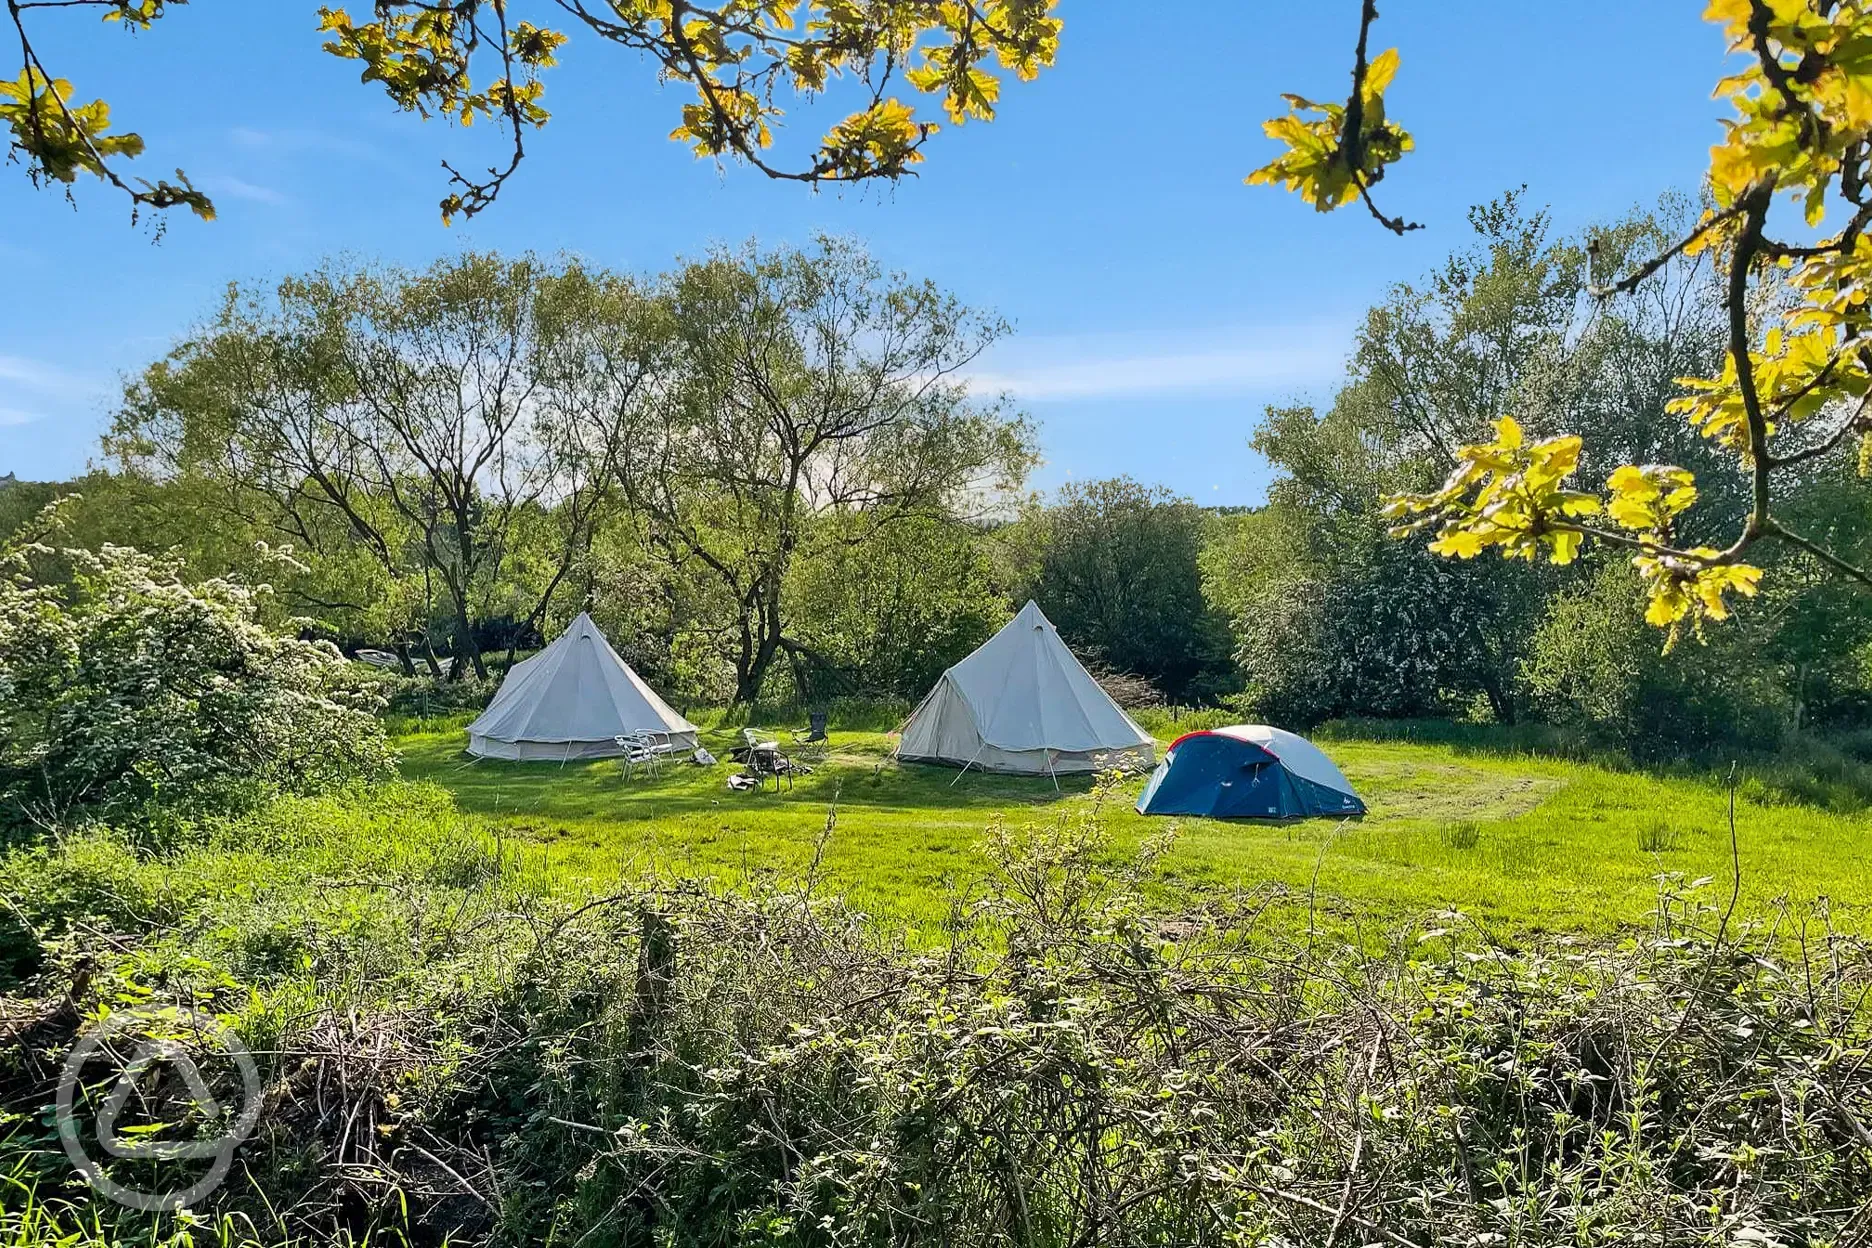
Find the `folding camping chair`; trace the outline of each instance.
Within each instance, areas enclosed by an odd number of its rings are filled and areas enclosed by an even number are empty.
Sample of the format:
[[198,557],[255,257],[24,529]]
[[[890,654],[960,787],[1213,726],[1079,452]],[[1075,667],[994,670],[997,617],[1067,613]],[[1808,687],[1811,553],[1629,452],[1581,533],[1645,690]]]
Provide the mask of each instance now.
[[777,741],[758,737],[752,728],[744,728],[742,732],[743,744],[730,752],[731,759],[744,765],[746,775],[752,776],[763,784],[768,777],[772,777],[777,791],[782,777],[786,779],[788,789],[792,787],[795,777],[800,774],[811,774],[812,768],[794,762],[780,747]]
[[808,729],[795,729],[791,734],[795,747],[794,755],[799,762],[822,763],[829,757],[828,713],[824,711],[810,712]]
[[615,736],[614,741],[620,750],[620,764],[625,779],[631,778],[639,767],[646,767],[653,775],[657,773],[663,759],[663,750],[660,743],[649,733],[641,731]]

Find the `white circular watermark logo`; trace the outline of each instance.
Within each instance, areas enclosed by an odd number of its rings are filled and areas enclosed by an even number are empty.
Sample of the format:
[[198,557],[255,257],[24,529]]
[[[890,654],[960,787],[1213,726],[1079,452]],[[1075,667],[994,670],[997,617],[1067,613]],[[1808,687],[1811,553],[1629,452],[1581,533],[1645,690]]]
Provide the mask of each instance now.
[[[193,1207],[218,1187],[230,1170],[234,1154],[251,1132],[261,1111],[260,1078],[251,1054],[232,1032],[212,1017],[179,1006],[114,1012],[80,1038],[65,1061],[57,1091],[56,1124],[65,1153],[94,1191],[124,1206],[148,1212]],[[104,1158],[92,1157],[81,1124],[88,1116],[96,1121],[92,1134],[101,1153],[157,1179],[135,1188],[104,1174]],[[115,1080],[101,1101],[97,1099],[114,1074]]]

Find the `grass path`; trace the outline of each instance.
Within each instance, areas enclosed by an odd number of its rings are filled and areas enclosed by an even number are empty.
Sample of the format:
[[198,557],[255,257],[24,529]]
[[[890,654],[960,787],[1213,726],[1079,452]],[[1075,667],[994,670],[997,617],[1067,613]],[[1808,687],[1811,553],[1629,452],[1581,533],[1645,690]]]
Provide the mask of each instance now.
[[[1646,918],[1662,873],[1730,880],[1725,792],[1716,784],[1605,770],[1588,764],[1465,753],[1449,746],[1336,739],[1325,744],[1372,809],[1363,822],[1272,825],[1143,818],[1130,808],[1142,781],[1132,781],[1108,825],[1121,850],[1175,822],[1179,840],[1165,860],[1168,887],[1185,897],[1273,884],[1301,896],[1314,887],[1329,906],[1357,903],[1362,914],[1410,914],[1455,907],[1505,930],[1605,931]],[[884,733],[834,733],[828,758],[790,791],[735,794],[724,785],[729,767],[665,766],[659,775],[624,778],[617,763],[532,764],[469,761],[462,731],[401,737],[404,774],[447,787],[461,806],[556,870],[600,880],[644,872],[736,878],[747,872],[804,870],[835,799],[839,815],[822,864],[825,878],[863,907],[927,928],[941,922],[953,890],[965,888],[988,869],[978,844],[997,813],[1016,823],[1049,820],[1088,800],[1088,780],[1038,781],[894,763]],[[1760,910],[1783,897],[1802,905],[1826,896],[1840,926],[1872,931],[1872,818],[1744,801],[1738,818],[1745,910]],[[710,733],[704,742],[724,756],[729,737]]]

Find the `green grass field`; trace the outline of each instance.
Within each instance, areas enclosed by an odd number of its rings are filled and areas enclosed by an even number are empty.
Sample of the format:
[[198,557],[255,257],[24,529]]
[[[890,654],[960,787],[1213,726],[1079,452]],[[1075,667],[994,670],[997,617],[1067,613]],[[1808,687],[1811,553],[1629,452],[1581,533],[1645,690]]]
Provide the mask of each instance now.
[[[1338,738],[1322,741],[1372,808],[1364,821],[1272,825],[1144,818],[1131,809],[1142,780],[1128,782],[1106,825],[1119,851],[1175,823],[1179,837],[1165,861],[1171,903],[1242,889],[1284,888],[1288,906],[1314,905],[1368,918],[1457,908],[1501,931],[1606,931],[1647,920],[1663,874],[1713,878],[1725,899],[1731,875],[1726,793],[1718,782],[1655,776],[1551,759],[1493,755],[1452,746]],[[838,813],[820,865],[822,879],[858,906],[927,930],[988,870],[980,840],[997,814],[1016,824],[1054,819],[1091,800],[1089,779],[1029,780],[894,763],[885,733],[836,732],[814,775],[779,793],[738,794],[727,789],[728,763],[709,769],[667,763],[658,775],[626,778],[616,761],[556,765],[474,762],[461,753],[466,734],[457,729],[399,737],[405,776],[440,784],[494,832],[555,871],[595,882],[645,873],[737,879],[760,872],[800,873],[809,866],[831,809]],[[1804,905],[1826,897],[1837,925],[1872,929],[1872,819],[1796,805],[1767,805],[1744,799],[1737,808],[1744,911],[1759,912],[1782,899]],[[730,731],[705,733],[705,744],[725,757]]]

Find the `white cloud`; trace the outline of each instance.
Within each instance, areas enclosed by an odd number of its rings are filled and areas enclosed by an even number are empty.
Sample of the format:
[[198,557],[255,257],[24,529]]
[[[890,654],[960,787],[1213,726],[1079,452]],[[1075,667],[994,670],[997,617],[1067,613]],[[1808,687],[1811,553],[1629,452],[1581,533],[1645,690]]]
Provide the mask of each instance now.
[[52,417],[75,414],[93,407],[109,393],[110,387],[94,379],[25,357],[0,354],[0,429],[14,429],[43,422]]
[[285,205],[289,198],[278,191],[229,175],[217,175],[202,179],[202,187],[211,194],[249,200],[275,206]]
[[96,397],[107,392],[109,387],[103,383],[25,357],[0,355],[0,393],[23,390],[45,398],[72,401]]
[[989,354],[967,377],[973,390],[1035,401],[1135,398],[1172,395],[1223,397],[1261,393],[1273,389],[1331,382],[1342,375],[1352,336],[1344,325],[1169,332],[1157,331],[1014,339]]
[[378,154],[377,149],[367,143],[315,128],[288,128],[268,130],[242,126],[230,129],[229,137],[234,145],[253,151],[282,155],[297,152],[321,152],[360,158],[375,158]]

